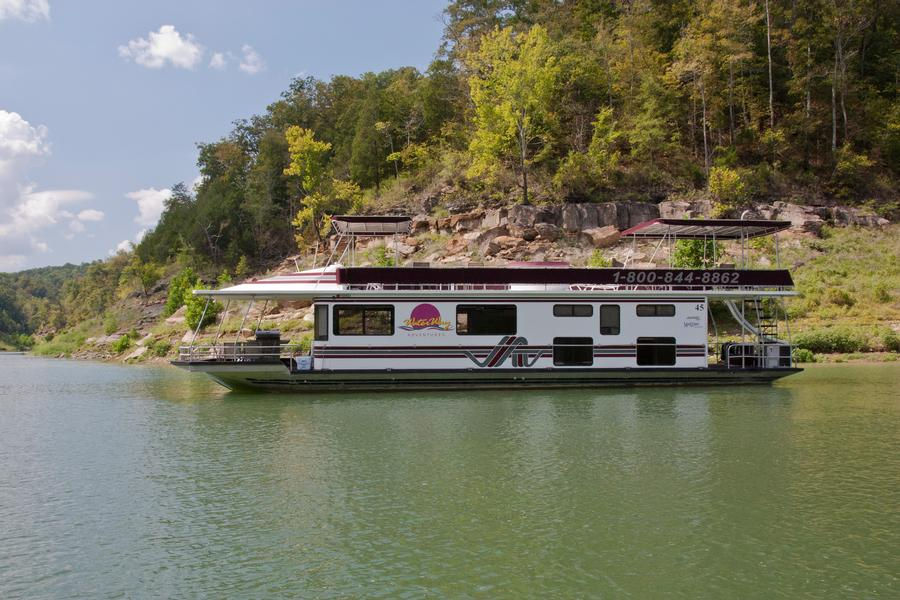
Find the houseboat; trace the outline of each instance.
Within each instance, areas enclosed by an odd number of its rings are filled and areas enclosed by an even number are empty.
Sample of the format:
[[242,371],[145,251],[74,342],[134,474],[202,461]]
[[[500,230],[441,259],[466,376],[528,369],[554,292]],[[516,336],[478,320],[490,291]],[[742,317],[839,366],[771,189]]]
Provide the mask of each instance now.
[[[799,371],[792,363],[790,335],[783,299],[795,294],[789,271],[777,268],[749,269],[748,240],[787,229],[789,222],[754,220],[702,220],[654,219],[622,232],[624,241],[652,240],[657,251],[680,240],[705,240],[704,249],[727,241],[740,244],[740,265],[711,264],[707,269],[649,268],[647,263],[613,268],[573,268],[561,263],[512,263],[499,267],[439,267],[415,263],[411,266],[367,267],[342,266],[343,261],[353,264],[359,239],[378,235],[394,241],[410,231],[409,217],[334,217],[334,251],[324,267],[252,281],[218,290],[197,290],[193,293],[224,303],[227,311],[240,305],[243,332],[253,302],[304,301],[311,303],[313,318],[312,344],[283,343],[279,332],[260,330],[264,306],[252,339],[224,339],[217,330],[213,339],[199,344],[198,331],[173,364],[191,371],[202,372],[228,388],[303,392],[406,389],[543,388],[649,385],[765,384]],[[715,315],[730,315],[729,340],[720,339]]]

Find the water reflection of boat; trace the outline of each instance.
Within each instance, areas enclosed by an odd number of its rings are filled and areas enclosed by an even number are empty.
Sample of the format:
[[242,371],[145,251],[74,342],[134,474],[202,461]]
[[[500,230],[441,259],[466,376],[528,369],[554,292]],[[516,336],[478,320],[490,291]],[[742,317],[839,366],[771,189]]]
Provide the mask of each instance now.
[[[218,333],[210,343],[195,343],[182,347],[176,366],[205,373],[228,388],[257,388],[292,391],[568,387],[643,385],[767,383],[801,370],[793,366],[784,298],[795,294],[790,272],[777,268],[771,269],[749,269],[745,263],[698,270],[669,268],[572,268],[560,263],[511,263],[503,267],[434,268],[417,264],[407,267],[343,267],[342,261],[354,262],[358,238],[374,236],[396,237],[409,233],[409,217],[354,217],[334,217],[335,249],[326,267],[244,283],[220,290],[197,290],[193,293],[228,303],[245,302],[244,321],[254,301],[304,300],[313,303],[314,324],[311,348],[282,342],[279,331],[256,330],[254,340],[223,341]],[[657,249],[681,240],[737,241],[745,258],[748,240],[786,229],[789,222],[754,220],[703,220],[655,219],[622,232],[627,240],[655,240]],[[722,304],[740,328],[740,340],[721,341],[710,305]]]

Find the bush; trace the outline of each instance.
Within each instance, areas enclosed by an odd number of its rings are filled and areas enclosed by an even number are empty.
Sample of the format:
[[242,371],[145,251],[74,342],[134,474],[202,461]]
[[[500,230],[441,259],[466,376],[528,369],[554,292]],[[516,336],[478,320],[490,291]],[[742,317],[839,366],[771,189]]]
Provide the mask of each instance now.
[[369,253],[369,260],[376,266],[386,267],[394,265],[394,258],[388,250],[386,246],[380,245],[372,249]]
[[116,353],[116,354],[120,354],[126,350],[131,346],[131,339],[129,335],[125,334],[112,343],[111,346],[112,351]]
[[892,330],[887,330],[882,336],[882,344],[887,352],[900,352],[900,335],[896,332]]
[[892,296],[889,289],[887,285],[883,283],[877,283],[873,290],[873,294],[875,299],[878,303],[885,304],[892,300]]
[[848,353],[866,351],[870,349],[866,337],[857,331],[846,327],[833,327],[825,329],[814,330],[801,333],[795,336],[794,343],[800,348],[816,353]]
[[708,183],[708,191],[714,196],[717,212],[721,214],[739,206],[747,200],[747,187],[741,175],[737,170],[726,167],[713,167],[710,171]]
[[612,261],[604,255],[601,249],[597,248],[593,252],[586,263],[589,268],[607,268],[612,266]]
[[832,288],[828,290],[826,297],[828,302],[837,306],[850,307],[855,304],[855,300],[849,292],[841,288]]
[[793,361],[796,363],[812,363],[817,362],[815,354],[811,351],[807,349],[803,348],[794,348],[792,355]]
[[191,330],[196,329],[198,325],[202,328],[214,321],[223,308],[221,304],[211,299],[207,308],[207,297],[194,295],[191,289],[185,290],[184,303],[186,307],[185,315],[186,323]]
[[716,245],[712,240],[680,240],[676,242],[673,257],[673,266],[677,268],[698,269],[708,269],[714,267],[718,260],[721,254]]
[[170,316],[185,304],[185,291],[189,292],[197,284],[197,278],[193,271],[190,267],[186,267],[170,280],[168,295],[162,316]]
[[118,330],[118,322],[115,316],[109,313],[104,320],[104,331],[105,335],[111,335]]
[[159,357],[163,357],[167,356],[171,349],[173,344],[166,340],[156,341],[153,345],[152,343],[151,351],[155,356]]

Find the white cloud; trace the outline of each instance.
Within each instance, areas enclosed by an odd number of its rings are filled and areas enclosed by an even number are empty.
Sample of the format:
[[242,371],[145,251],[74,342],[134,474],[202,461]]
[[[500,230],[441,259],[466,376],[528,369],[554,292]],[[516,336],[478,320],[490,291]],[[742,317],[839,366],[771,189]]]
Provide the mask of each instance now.
[[[38,238],[46,228],[69,221],[75,221],[76,217],[68,207],[77,205],[93,198],[92,193],[72,189],[38,190],[36,185],[28,180],[26,173],[30,164],[50,154],[47,128],[41,125],[33,126],[18,113],[0,110],[0,269],[17,268],[26,262],[30,256],[50,250],[47,243]],[[90,217],[96,217],[100,211],[88,209],[81,211]],[[81,224],[73,226],[76,230]]]
[[136,201],[139,209],[139,214],[135,219],[136,223],[149,227],[155,225],[164,210],[166,201],[171,195],[171,189],[162,189],[149,188],[127,193],[126,197]]
[[95,209],[86,209],[78,212],[77,219],[80,221],[101,221],[105,216],[103,212]]
[[148,228],[143,228],[135,236],[133,240],[123,240],[114,248],[109,250],[108,253],[110,256],[114,256],[120,252],[129,252],[133,250],[136,245],[140,243],[144,236],[148,233]]
[[108,254],[111,256],[115,256],[117,254],[121,252],[130,252],[133,248],[133,243],[129,240],[123,240],[113,249],[109,250]]
[[212,56],[208,66],[213,69],[220,70],[224,70],[227,66],[227,62],[225,54],[221,52],[215,52]]
[[86,227],[82,222],[77,220],[74,220],[69,223],[69,230],[74,233],[80,233],[85,231]]
[[[63,205],[81,202],[93,198],[92,194],[78,190],[53,190],[35,191],[30,187],[23,190],[17,202],[0,217],[0,264],[20,264],[32,255],[49,251],[49,245],[37,237],[39,232],[60,222],[72,213],[60,209]],[[74,220],[70,222],[70,229],[75,232],[84,227],[81,222]]]
[[150,31],[147,38],[137,38],[118,48],[119,55],[126,59],[133,59],[136,63],[149,68],[159,69],[168,63],[175,67],[187,69],[193,69],[202,59],[204,52],[203,46],[196,42],[192,34],[182,36],[173,25],[162,25],[157,32]]
[[0,203],[2,200],[4,179],[9,179],[15,176],[15,172],[24,167],[27,160],[49,154],[50,149],[47,139],[47,129],[44,125],[33,126],[16,112],[10,112],[0,109]]
[[0,21],[7,19],[16,19],[28,22],[33,22],[42,19],[49,19],[49,5],[48,0],[0,0]]
[[12,218],[11,222],[6,224],[0,224],[0,233],[4,227],[14,227],[17,232],[24,233],[32,232],[57,223],[63,216],[72,214],[61,210],[61,206],[82,202],[93,198],[93,193],[77,190],[57,190],[33,191],[33,187],[27,187],[19,197],[19,201],[8,213]]
[[243,55],[239,64],[240,70],[251,75],[255,74],[265,69],[265,63],[260,55],[248,44],[244,44],[241,49]]

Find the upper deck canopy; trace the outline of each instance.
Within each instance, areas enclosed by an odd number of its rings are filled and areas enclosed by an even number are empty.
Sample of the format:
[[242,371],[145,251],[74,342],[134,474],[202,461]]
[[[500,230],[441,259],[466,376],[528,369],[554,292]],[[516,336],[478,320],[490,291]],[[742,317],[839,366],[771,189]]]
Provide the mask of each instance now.
[[774,234],[791,226],[789,221],[719,219],[702,220],[698,219],[667,219],[661,218],[641,223],[622,232],[622,237],[637,237],[651,239],[658,239],[670,237],[680,239],[707,239],[714,238],[722,240],[729,240],[744,239]]
[[338,215],[331,218],[333,226],[339,234],[369,236],[379,236],[401,234],[408,234],[411,227],[411,218],[407,216],[381,216],[359,215]]

